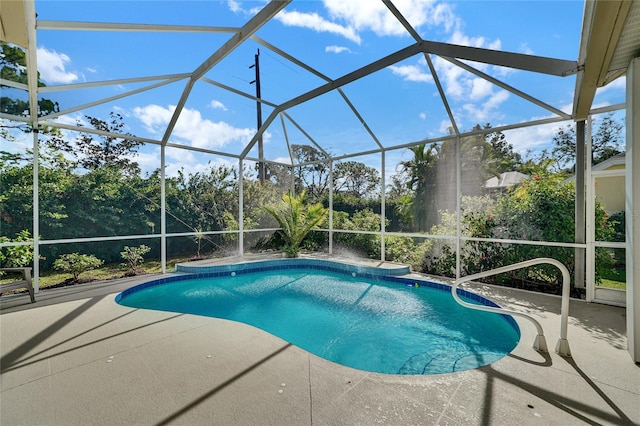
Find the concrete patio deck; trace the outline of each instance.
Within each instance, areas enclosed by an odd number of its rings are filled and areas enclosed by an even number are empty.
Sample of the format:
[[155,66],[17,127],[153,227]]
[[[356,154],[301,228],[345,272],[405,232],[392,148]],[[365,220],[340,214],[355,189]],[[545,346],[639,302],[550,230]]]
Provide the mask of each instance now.
[[[0,344],[1,364],[0,425],[116,425],[120,424],[261,425],[469,425],[519,425],[640,424],[640,367],[633,363],[626,350],[625,311],[621,308],[571,300],[568,340],[574,357],[564,359],[553,352],[544,356],[531,349],[536,329],[526,320],[516,319],[522,331],[521,341],[511,354],[488,366],[460,373],[429,376],[385,375],[354,370],[314,356],[270,334],[244,324],[213,318],[128,308],[115,303],[114,298],[119,291],[158,276],[149,276],[40,291],[33,306],[25,294],[0,298]],[[474,284],[471,288],[505,307],[528,312],[542,323],[550,348],[554,348],[560,330],[559,297]]]

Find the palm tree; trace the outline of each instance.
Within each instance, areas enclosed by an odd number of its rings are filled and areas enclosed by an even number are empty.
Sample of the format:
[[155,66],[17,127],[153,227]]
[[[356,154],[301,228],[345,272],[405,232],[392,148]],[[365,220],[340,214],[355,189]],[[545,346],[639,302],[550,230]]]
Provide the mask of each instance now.
[[413,159],[399,163],[409,176],[408,187],[415,192],[412,206],[414,226],[419,230],[425,231],[437,222],[436,189],[437,162],[439,154],[438,145],[434,143],[429,145],[423,144],[410,148],[414,155]]
[[281,227],[281,232],[285,241],[284,252],[290,257],[297,257],[300,250],[300,245],[310,230],[319,225],[328,216],[328,210],[319,203],[308,205],[305,202],[306,191],[302,191],[299,195],[283,194],[282,201],[278,206],[272,207],[265,207],[265,210],[275,218]]

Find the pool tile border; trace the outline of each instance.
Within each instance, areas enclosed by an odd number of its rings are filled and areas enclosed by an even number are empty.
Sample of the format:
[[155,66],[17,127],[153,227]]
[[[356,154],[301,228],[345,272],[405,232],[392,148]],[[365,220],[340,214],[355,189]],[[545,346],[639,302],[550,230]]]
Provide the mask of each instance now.
[[335,272],[347,272],[366,273],[374,275],[396,276],[410,274],[410,267],[406,265],[398,265],[394,267],[383,268],[368,266],[356,265],[320,259],[288,258],[270,260],[252,261],[234,264],[205,266],[185,265],[178,264],[176,267],[177,272],[205,273],[214,272],[225,272],[251,270],[254,272],[257,270],[271,270],[274,266],[278,269],[284,269],[306,267],[313,269],[335,270]]

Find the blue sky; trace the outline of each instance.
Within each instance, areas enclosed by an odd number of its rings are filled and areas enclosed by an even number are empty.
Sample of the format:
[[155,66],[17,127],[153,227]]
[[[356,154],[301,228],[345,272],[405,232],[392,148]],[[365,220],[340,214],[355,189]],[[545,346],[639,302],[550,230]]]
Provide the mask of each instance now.
[[[394,4],[426,40],[572,60],[577,60],[584,3],[580,1],[479,1],[447,2],[420,0],[395,0]],[[37,30],[40,77],[48,86],[192,72],[233,34]],[[255,34],[333,80],[413,43],[408,33],[401,27],[382,2],[370,0],[294,1]],[[344,92],[385,148],[446,134],[450,123],[423,55],[417,55],[343,87]],[[36,0],[37,20],[49,20],[240,27],[266,3],[259,1],[60,1]],[[177,144],[239,154],[256,131],[255,102],[204,82],[197,82],[169,141]],[[550,117],[551,113],[437,57],[431,57],[461,131],[468,130],[478,123],[496,126]],[[254,95],[252,62],[259,47],[263,99],[278,105],[326,82],[250,39],[229,55],[205,75],[209,79]],[[337,155],[376,149],[377,145],[340,95],[334,91],[286,111],[320,146]],[[185,86],[185,78],[169,85],[66,114],[57,120],[72,124],[88,115],[106,119],[110,110],[123,114],[128,132],[153,139],[160,139]],[[558,78],[470,62],[473,67],[555,107],[570,113],[576,77]],[[148,82],[47,93],[66,110],[98,99],[112,97],[152,83]],[[507,131],[507,137],[518,151],[545,148],[559,124]],[[194,171],[204,168],[208,161],[238,164],[235,160],[172,149],[166,153],[169,174],[182,167]],[[287,158],[285,132],[278,117],[268,129],[265,139],[265,158],[281,161]],[[624,102],[624,78],[599,91],[594,107]],[[148,146],[142,149],[137,160],[146,171],[159,167],[158,146]],[[309,140],[286,119],[286,133],[291,143],[308,144]],[[392,173],[396,163],[407,156],[407,149],[388,152],[386,173]],[[355,158],[378,168],[380,155]],[[263,118],[268,117],[273,108],[263,106]]]

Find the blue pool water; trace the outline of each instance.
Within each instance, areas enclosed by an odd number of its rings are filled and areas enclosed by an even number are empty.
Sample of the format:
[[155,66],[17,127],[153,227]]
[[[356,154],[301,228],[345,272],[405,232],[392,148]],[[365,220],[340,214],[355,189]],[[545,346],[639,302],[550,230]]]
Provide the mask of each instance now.
[[[325,359],[357,369],[388,374],[434,374],[455,372],[479,367],[502,358],[516,346],[520,336],[519,329],[511,317],[467,309],[457,304],[443,285],[394,277],[370,277],[363,279],[359,274],[304,268],[288,267],[288,269],[227,271],[208,278],[186,275],[144,284],[121,293],[115,300],[125,306],[209,316],[242,322],[264,330]],[[470,298],[461,295],[471,303],[491,303],[477,296]]]

